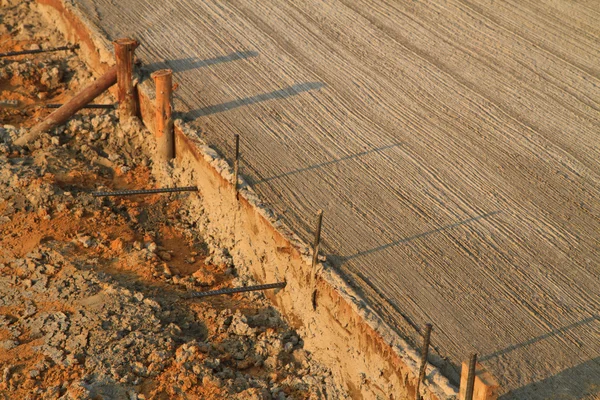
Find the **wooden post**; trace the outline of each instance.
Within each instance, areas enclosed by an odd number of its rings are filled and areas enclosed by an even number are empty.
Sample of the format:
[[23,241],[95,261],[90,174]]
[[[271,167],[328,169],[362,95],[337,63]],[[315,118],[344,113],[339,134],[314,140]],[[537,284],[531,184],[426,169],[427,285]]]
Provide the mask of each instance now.
[[94,82],[86,87],[76,95],[48,116],[41,122],[33,127],[30,131],[18,139],[13,143],[18,146],[22,146],[36,139],[42,132],[46,132],[59,125],[64,123],[74,114],[85,106],[103,92],[116,83],[117,79],[117,71],[116,67],[112,67],[103,75]]
[[421,362],[418,379],[416,384],[415,397],[416,400],[421,400],[420,391],[420,384],[424,381],[427,362],[430,342],[430,337],[432,329],[432,324],[428,323],[425,326],[425,331],[423,337],[423,345],[421,357]]
[[174,133],[172,115],[172,70],[168,69],[164,69],[152,73],[156,88],[156,107],[155,130],[155,134],[157,146],[157,152],[160,159],[165,162],[174,158]]
[[464,400],[468,399],[477,400],[498,400],[499,385],[496,379],[480,364],[476,362],[476,354],[472,354],[468,364],[466,361],[462,363],[461,377],[459,395],[459,400]]
[[233,181],[236,199],[238,198],[238,181],[239,161],[239,153],[240,155],[239,146],[239,141],[240,137],[239,134],[235,134],[235,151],[234,170],[234,174]]
[[135,49],[140,45],[135,39],[123,38],[113,42],[115,53],[117,72],[118,93],[119,111],[119,116],[122,121],[138,115],[138,107],[135,95],[135,91],[133,83],[133,62]]
[[317,213],[317,221],[314,241],[313,244],[312,272],[311,275],[311,284],[312,292],[311,299],[313,310],[317,309],[316,308],[316,274],[318,258],[319,249],[320,245],[321,229],[322,225],[323,211],[319,210]]

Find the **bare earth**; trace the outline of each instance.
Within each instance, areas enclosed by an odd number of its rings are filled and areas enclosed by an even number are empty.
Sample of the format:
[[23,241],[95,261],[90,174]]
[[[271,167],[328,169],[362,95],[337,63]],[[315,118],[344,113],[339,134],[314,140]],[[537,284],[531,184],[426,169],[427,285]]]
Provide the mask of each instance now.
[[242,134],[244,174],[256,189],[304,239],[310,239],[315,210],[325,209],[324,242],[329,258],[399,332],[415,342],[418,336],[413,327],[434,323],[433,344],[440,355],[450,360],[444,371],[456,379],[458,364],[474,350],[503,386],[504,398],[592,398],[600,394],[600,41],[600,3],[596,1],[534,0],[320,1],[231,0],[212,1],[77,0],[83,11],[111,37],[133,36],[143,43],[138,52],[149,71],[167,66],[173,69],[180,84],[176,108],[207,131],[207,141],[230,157],[234,133]]
[[[42,104],[63,101],[91,81],[91,75],[77,53],[55,52],[0,59],[0,97],[18,100],[18,108],[0,108],[0,400],[177,399],[236,399],[273,400],[349,398],[328,369],[317,363],[304,347],[303,337],[287,324],[262,292],[192,299],[186,296],[191,292],[256,284],[223,246],[208,234],[208,222],[203,210],[204,199],[197,193],[174,193],[166,195],[96,198],[90,192],[166,186],[155,175],[160,168],[150,160],[149,133],[133,124],[127,132],[119,123],[115,110],[81,110],[64,125],[23,147],[13,146],[13,140],[24,133],[38,118],[50,112]],[[33,0],[0,1],[0,53],[38,46],[47,47],[67,44],[54,25],[41,17]],[[183,170],[167,167],[163,173],[176,180]],[[115,102],[108,94],[95,101]]]

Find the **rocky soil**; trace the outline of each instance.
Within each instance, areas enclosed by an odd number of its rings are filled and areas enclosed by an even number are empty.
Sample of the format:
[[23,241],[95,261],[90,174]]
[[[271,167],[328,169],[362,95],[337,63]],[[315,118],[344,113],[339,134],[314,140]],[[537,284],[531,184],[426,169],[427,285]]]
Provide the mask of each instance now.
[[[0,121],[4,124],[31,126],[40,118],[51,112],[43,106],[50,103],[63,103],[68,97],[68,93],[76,91],[90,81],[91,74],[74,51],[59,51],[41,54],[0,58]],[[0,0],[0,53],[16,51],[46,49],[74,45],[66,40],[36,12],[34,2],[28,1]],[[108,100],[105,95],[95,101],[100,103]]]
[[[187,300],[186,293],[254,284],[253,280],[235,267],[228,251],[207,234],[201,210],[190,212],[185,200],[202,194],[191,193],[113,198],[95,198],[92,191],[156,187],[153,170],[157,170],[142,148],[150,135],[138,126],[121,129],[115,111],[81,112],[60,128],[22,149],[11,143],[47,111],[30,107],[0,108],[0,351],[0,398],[65,399],[231,398],[256,399],[345,398],[328,370],[313,361],[298,333],[289,326],[260,292]],[[13,98],[28,106],[67,98],[92,77],[75,53],[49,54],[0,59],[0,87],[2,99]],[[0,28],[0,52],[30,48],[43,39],[52,44],[62,43],[59,34],[43,21],[30,1],[3,2]]]

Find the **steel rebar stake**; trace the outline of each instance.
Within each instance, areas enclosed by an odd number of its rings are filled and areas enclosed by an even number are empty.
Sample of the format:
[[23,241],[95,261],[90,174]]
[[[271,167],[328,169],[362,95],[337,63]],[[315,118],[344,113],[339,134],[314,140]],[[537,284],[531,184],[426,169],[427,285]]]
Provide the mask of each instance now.
[[428,323],[425,326],[425,331],[423,337],[423,345],[421,357],[421,361],[418,379],[416,384],[415,397],[416,400],[421,400],[420,391],[420,384],[424,381],[429,349],[431,332],[432,330],[432,324]]
[[317,221],[314,241],[313,244],[312,270],[311,273],[311,288],[312,292],[311,297],[311,302],[314,311],[316,308],[316,273],[320,243],[321,231],[322,226],[323,210],[318,210],[317,215]]
[[244,292],[264,290],[280,288],[284,288],[287,284],[286,282],[279,282],[275,283],[243,287],[233,288],[227,288],[213,291],[199,292],[193,292],[186,295],[186,297],[191,298],[200,298],[219,295],[227,294],[231,294]]
[[14,145],[22,146],[37,139],[42,132],[46,132],[55,127],[65,122],[74,114],[93,100],[117,81],[117,67],[112,67],[100,77],[82,90],[59,108],[54,111],[42,121],[29,130],[26,134],[14,141]]
[[[113,109],[117,108],[117,105],[113,104],[88,104],[84,106],[81,108],[88,109]],[[44,105],[45,108],[49,108],[53,109],[62,107],[64,105],[62,104],[57,104],[52,103]]]
[[240,151],[239,144],[240,138],[239,134],[235,134],[235,151],[234,170],[234,174],[233,181],[236,199],[237,199],[239,195],[238,191],[239,191],[238,183],[239,161],[239,155]]
[[469,367],[468,371],[466,391],[465,400],[472,400],[473,398],[474,387],[476,367],[477,361],[477,353],[472,353],[470,357]]
[[187,191],[198,191],[198,188],[194,186],[188,187],[162,188],[152,189],[132,190],[128,190],[109,192],[98,192],[92,193],[93,197],[123,196],[138,195],[152,194],[161,193],[182,192]]
[[74,50],[79,49],[79,45],[73,45],[71,46],[62,46],[53,48],[43,49],[16,51],[8,52],[4,53],[0,53],[0,58],[12,56],[26,55],[31,54],[45,53],[50,52]]

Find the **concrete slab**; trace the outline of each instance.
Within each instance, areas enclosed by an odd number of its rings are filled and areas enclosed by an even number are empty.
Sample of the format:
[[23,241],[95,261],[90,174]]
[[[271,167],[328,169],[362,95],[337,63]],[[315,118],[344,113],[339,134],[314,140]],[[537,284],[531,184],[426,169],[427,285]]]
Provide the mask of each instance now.
[[600,173],[600,6],[592,1],[494,2],[482,0],[405,2],[307,0],[291,2],[236,0],[217,2],[186,0],[152,3],[140,0],[79,0],[75,3],[111,39],[130,35],[144,44],[137,50],[149,71],[170,67],[180,85],[175,108],[206,132],[205,139],[229,159],[233,154],[233,133],[242,135],[242,171],[254,188],[304,240],[310,240],[315,210],[325,209],[323,247],[330,260],[392,327],[418,344],[414,327],[433,322],[432,344],[439,355],[450,360],[444,371],[458,383],[460,361],[476,350],[482,363],[499,380],[504,398],[552,398],[558,385],[562,398],[591,398],[598,395],[600,370]]

